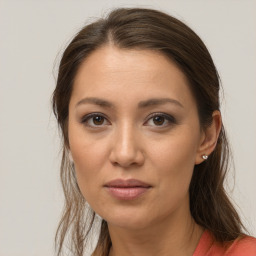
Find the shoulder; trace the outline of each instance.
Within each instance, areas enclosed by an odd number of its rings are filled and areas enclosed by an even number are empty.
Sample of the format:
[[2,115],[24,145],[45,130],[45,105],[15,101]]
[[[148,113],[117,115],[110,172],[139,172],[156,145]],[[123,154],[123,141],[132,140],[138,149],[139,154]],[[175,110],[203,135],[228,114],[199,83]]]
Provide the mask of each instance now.
[[233,242],[229,247],[227,250],[225,255],[230,256],[242,256],[240,255],[249,256],[256,256],[256,238],[249,236],[246,236],[239,238],[234,241]]
[[223,244],[216,241],[215,240],[213,236],[209,231],[205,231],[202,236],[196,249],[193,255],[194,256],[256,256],[256,238],[249,236],[243,235],[245,236],[241,236],[233,241],[227,242]]

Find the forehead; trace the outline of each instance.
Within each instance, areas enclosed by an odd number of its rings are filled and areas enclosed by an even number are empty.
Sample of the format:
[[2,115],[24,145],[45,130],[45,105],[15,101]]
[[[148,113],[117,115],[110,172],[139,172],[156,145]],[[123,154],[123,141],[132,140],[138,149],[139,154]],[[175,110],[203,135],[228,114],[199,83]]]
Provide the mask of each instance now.
[[83,97],[101,97],[118,100],[120,97],[128,102],[130,100],[134,101],[154,97],[170,97],[175,98],[180,101],[193,103],[193,99],[186,77],[178,67],[160,52],[149,50],[126,50],[117,48],[114,46],[108,45],[94,51],[81,65],[75,78],[74,86],[71,100],[75,98],[77,101]]

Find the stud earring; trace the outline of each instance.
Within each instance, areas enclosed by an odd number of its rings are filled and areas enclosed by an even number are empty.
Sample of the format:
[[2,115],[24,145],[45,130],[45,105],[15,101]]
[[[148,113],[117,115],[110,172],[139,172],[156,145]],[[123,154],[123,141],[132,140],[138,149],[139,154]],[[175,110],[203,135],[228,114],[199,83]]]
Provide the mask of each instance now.
[[202,158],[205,160],[209,159],[208,158],[208,155],[204,154],[203,156],[202,154]]

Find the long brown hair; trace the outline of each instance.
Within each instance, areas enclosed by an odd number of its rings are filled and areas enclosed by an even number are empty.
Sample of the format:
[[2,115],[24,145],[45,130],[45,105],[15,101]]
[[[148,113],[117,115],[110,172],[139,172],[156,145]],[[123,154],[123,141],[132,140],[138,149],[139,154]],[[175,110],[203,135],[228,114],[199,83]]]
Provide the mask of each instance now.
[[[74,79],[81,64],[90,54],[101,46],[111,43],[121,49],[147,49],[160,52],[174,62],[187,77],[192,92],[196,100],[202,129],[211,124],[213,110],[220,110],[219,101],[219,93],[220,85],[218,73],[211,57],[206,47],[202,41],[187,25],[173,17],[162,12],[150,9],[134,8],[114,9],[108,16],[84,27],[74,38],[64,52],[60,63],[57,83],[52,100],[53,110],[58,122],[63,138],[63,152],[61,166],[61,179],[65,197],[65,204],[62,218],[59,224],[55,239],[57,252],[59,256],[63,250],[65,240],[69,237],[73,255],[82,256],[84,252],[88,235],[95,223],[95,214],[92,209],[86,207],[86,200],[82,195],[77,184],[74,167],[70,162],[68,158],[69,145],[67,124],[68,120],[68,108]],[[215,149],[206,162],[195,166],[190,186],[190,208],[192,216],[198,224],[212,232],[216,240],[221,242],[233,240],[242,234],[243,225],[224,188],[224,183],[229,161],[229,148],[223,125]],[[111,242],[106,221],[102,220],[99,238],[93,255],[107,256],[111,246]]]

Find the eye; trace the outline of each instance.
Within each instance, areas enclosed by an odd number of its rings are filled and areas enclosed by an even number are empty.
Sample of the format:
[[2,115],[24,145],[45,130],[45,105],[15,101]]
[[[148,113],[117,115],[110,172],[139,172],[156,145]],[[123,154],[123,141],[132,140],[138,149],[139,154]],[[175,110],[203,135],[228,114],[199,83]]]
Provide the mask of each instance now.
[[162,113],[155,113],[151,115],[150,116],[147,122],[146,121],[147,125],[151,126],[155,126],[164,127],[169,125],[177,123],[174,117],[170,115]]
[[86,126],[93,127],[101,127],[105,125],[108,125],[109,123],[105,117],[101,114],[97,113],[92,113],[87,115],[82,118],[81,123],[85,124]]

